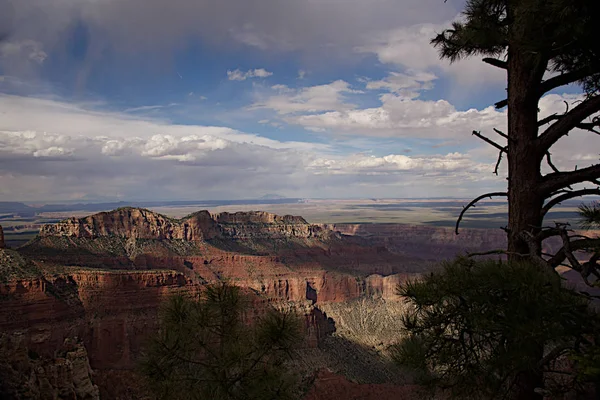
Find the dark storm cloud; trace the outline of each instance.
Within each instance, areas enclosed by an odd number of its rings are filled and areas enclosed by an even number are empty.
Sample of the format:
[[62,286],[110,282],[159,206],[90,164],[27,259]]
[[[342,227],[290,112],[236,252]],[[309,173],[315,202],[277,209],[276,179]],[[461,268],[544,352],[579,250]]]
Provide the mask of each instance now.
[[219,45],[241,43],[263,49],[313,51],[342,49],[346,51],[361,43],[369,33],[424,22],[440,22],[456,14],[456,9],[437,0],[243,0],[0,0],[0,32],[9,31],[11,40],[35,40],[43,43],[46,49],[58,50],[74,32],[85,37],[90,55],[108,48],[125,51],[170,51],[185,46],[191,39]]

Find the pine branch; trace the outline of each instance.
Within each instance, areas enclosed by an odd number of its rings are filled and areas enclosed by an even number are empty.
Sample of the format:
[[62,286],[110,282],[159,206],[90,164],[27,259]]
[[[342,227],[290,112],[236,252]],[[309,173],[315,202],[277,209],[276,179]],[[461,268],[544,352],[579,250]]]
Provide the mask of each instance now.
[[576,82],[582,80],[594,72],[591,68],[585,67],[580,69],[569,72],[550,78],[546,80],[541,83],[540,88],[541,93],[540,97],[544,94],[556,88]]
[[538,143],[541,149],[545,151],[549,150],[558,140],[564,136],[567,136],[572,129],[576,128],[581,124],[583,120],[600,111],[600,95],[588,98],[563,116],[538,137]]
[[455,230],[455,234],[458,235],[459,233],[458,231],[460,223],[464,215],[469,208],[474,207],[476,203],[486,198],[498,197],[500,196],[504,197],[508,197],[508,193],[506,192],[490,192],[492,193],[487,193],[478,197],[470,202],[467,206],[464,207],[459,216],[457,220]]
[[482,61],[488,64],[496,67],[502,69],[507,70],[508,68],[508,63],[505,61],[500,60],[495,58],[486,58],[482,59]]
[[600,135],[600,131],[594,129],[600,127],[600,117],[596,117],[591,121],[593,122],[585,123],[581,123],[577,125],[577,128],[584,130],[587,130],[593,133]]
[[574,191],[568,192],[556,197],[551,200],[542,208],[541,213],[542,217],[544,217],[550,209],[564,201],[575,198],[588,195],[600,195],[600,187],[595,189],[585,189]]
[[502,146],[490,139],[482,135],[481,134],[481,133],[476,131],[472,131],[472,135],[476,136],[489,144],[496,148],[502,152],[507,152],[507,148]]
[[507,106],[508,104],[508,99],[505,99],[495,103],[494,105],[496,109],[499,109]]
[[542,182],[537,189],[547,198],[553,193],[559,190],[578,183],[582,183],[588,181],[598,184],[597,180],[600,178],[600,163],[586,168],[567,172],[555,172],[547,175],[542,178]]
[[511,140],[505,133],[495,128],[492,129],[498,134],[504,138],[508,140]]
[[[568,85],[568,84],[583,80],[585,78],[590,75],[590,68],[583,68],[578,70],[562,74],[549,79],[540,83],[538,94],[538,99],[548,92],[561,86]],[[508,106],[508,99],[504,99],[500,101],[495,103],[495,108],[499,109]]]
[[595,202],[590,205],[586,205],[582,204],[579,208],[578,213],[582,219],[581,224],[582,228],[587,229],[592,229],[600,226],[600,204]]
[[538,121],[538,126],[542,126],[553,121],[559,120],[562,116],[555,113]]
[[538,127],[546,124],[553,121],[558,120],[568,113],[570,108],[569,104],[565,99],[564,101],[563,100],[564,104],[565,104],[566,108],[565,112],[561,115],[559,115],[555,113],[539,121],[538,122]]

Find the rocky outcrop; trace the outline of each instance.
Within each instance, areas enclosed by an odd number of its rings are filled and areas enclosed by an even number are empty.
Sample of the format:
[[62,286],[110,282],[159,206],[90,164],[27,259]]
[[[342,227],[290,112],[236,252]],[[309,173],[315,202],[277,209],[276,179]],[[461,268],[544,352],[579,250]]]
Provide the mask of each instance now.
[[130,208],[123,208],[108,212],[104,212],[81,218],[71,218],[58,223],[44,226],[40,232],[40,236],[64,236],[80,238],[93,238],[105,236],[115,236],[140,239],[157,239],[164,240],[181,238],[180,226],[176,221],[162,215],[144,209]]
[[415,385],[372,384],[361,384],[349,381],[345,377],[336,374],[324,368],[316,374],[314,384],[309,392],[304,398],[304,400],[330,400],[334,399],[357,400],[412,400],[420,398],[420,388]]
[[85,347],[79,342],[67,338],[51,357],[42,356],[27,347],[24,335],[17,333],[3,334],[0,338],[0,398],[15,399],[39,399],[100,400],[99,387],[92,382],[93,374]]
[[[24,260],[28,258],[35,261],[30,275],[13,275],[0,288],[0,330],[10,332],[25,329],[26,344],[41,355],[48,356],[68,338],[80,336],[88,352],[91,365],[104,382],[110,382],[114,371],[131,371],[147,337],[157,329],[158,309],[166,296],[176,293],[196,295],[206,283],[227,280],[246,289],[257,298],[257,309],[279,304],[293,304],[305,317],[305,345],[315,347],[335,329],[335,323],[318,307],[326,302],[342,302],[365,295],[395,299],[395,285],[418,271],[419,266],[367,238],[344,236],[324,226],[308,224],[303,218],[256,212],[210,214],[202,210],[178,221],[143,209],[124,208],[79,219],[74,218],[43,227],[38,237],[15,253]],[[101,388],[106,398],[114,397],[102,383]]]
[[58,223],[42,227],[40,237],[57,236],[63,236],[77,238],[120,237],[134,239],[142,239],[200,241],[214,239],[274,239],[290,237],[300,238],[327,237],[333,233],[321,226],[308,224],[302,217],[288,215],[280,216],[270,213],[257,211],[230,213],[226,212],[212,215],[207,211],[200,211],[192,214],[180,220],[173,219],[148,210],[136,208],[123,208],[108,212],[104,212],[81,218],[71,218]]
[[0,224],[0,249],[6,248],[5,247],[4,235],[2,226]]
[[[426,262],[437,262],[454,258],[458,255],[470,252],[481,252],[490,250],[506,248],[507,242],[506,233],[500,229],[487,229],[461,228],[457,236],[453,228],[422,225],[414,225],[390,223],[362,224],[346,224],[342,223],[322,225],[327,229],[338,231],[343,234],[358,237],[366,238],[375,243],[386,248],[390,251],[406,257],[416,258]],[[544,241],[543,248],[544,252],[556,252],[562,245],[561,240],[555,237]],[[590,234],[589,230],[586,234]]]

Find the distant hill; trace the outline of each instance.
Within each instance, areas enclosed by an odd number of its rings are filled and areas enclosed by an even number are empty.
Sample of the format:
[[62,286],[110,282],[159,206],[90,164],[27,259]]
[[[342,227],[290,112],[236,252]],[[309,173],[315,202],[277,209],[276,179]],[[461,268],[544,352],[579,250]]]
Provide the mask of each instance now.
[[0,202],[0,214],[7,214],[18,215],[24,217],[30,217],[35,216],[37,210],[33,207],[31,207],[23,203],[17,202]]
[[166,207],[191,206],[206,207],[214,207],[226,205],[270,204],[279,204],[296,203],[301,199],[293,198],[287,198],[274,194],[268,194],[259,199],[233,200],[208,200],[186,201],[133,201],[129,202],[123,201],[115,202],[93,203],[77,203],[47,204],[40,206],[33,207],[21,202],[0,202],[0,216],[4,214],[13,215],[17,215],[23,217],[32,217],[39,213],[52,212],[58,212],[81,211],[94,212],[107,211],[123,207],[139,207],[143,208]]
[[265,194],[265,195],[259,198],[259,199],[264,200],[282,200],[287,198],[278,194]]

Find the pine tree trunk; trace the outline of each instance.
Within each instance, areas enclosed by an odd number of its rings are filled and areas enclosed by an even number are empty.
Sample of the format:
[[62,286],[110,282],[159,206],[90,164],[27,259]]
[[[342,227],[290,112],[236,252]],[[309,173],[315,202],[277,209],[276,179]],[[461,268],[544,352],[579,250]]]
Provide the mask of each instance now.
[[530,56],[516,51],[509,54],[508,93],[508,122],[509,148],[507,157],[508,161],[509,179],[508,183],[509,223],[508,246],[509,258],[513,260],[521,258],[519,254],[529,254],[528,244],[518,236],[524,231],[531,231],[541,227],[542,219],[541,215],[544,199],[539,193],[538,189],[541,179],[539,150],[536,141],[538,130],[537,122],[538,112],[537,86],[539,82],[536,71],[538,69],[535,60]]
[[[538,192],[538,186],[541,180],[540,157],[536,140],[538,132],[537,119],[538,109],[537,86],[541,80],[538,61],[532,56],[523,51],[509,49],[508,60],[508,125],[509,146],[507,158],[509,171],[508,192],[509,209],[508,240],[509,261],[522,259],[521,254],[529,254],[529,246],[519,235],[524,231],[534,231],[541,226],[542,220],[541,215],[544,199]],[[541,400],[542,396],[536,393],[535,388],[543,386],[543,374],[538,370],[520,371],[517,377],[517,400]],[[541,360],[543,356],[543,344],[532,343],[530,357]]]

